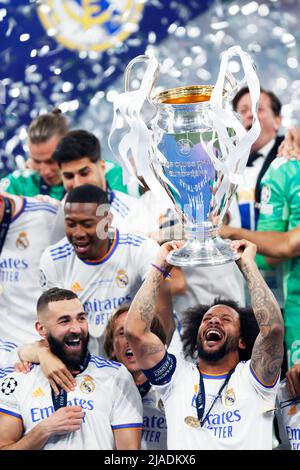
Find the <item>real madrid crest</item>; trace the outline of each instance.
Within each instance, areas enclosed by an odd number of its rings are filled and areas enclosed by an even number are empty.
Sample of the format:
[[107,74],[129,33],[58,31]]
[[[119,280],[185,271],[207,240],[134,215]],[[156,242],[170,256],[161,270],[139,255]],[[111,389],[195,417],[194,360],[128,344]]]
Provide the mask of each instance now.
[[125,270],[123,269],[119,269],[117,272],[116,279],[117,285],[122,288],[123,288],[127,286],[129,281],[128,276]]
[[232,389],[234,388],[229,388],[226,390],[225,397],[225,403],[227,406],[231,406],[235,403],[236,399],[234,390]]
[[87,375],[86,377],[85,375],[80,385],[80,389],[82,393],[88,394],[92,393],[95,389],[95,385],[94,381],[91,377]]
[[20,250],[24,250],[29,247],[29,240],[26,232],[20,232],[18,237],[16,241],[16,247]]
[[103,51],[113,47],[121,43],[134,32],[138,30],[137,25],[141,18],[144,6],[141,0],[120,1],[110,0],[68,0],[64,1],[58,0],[44,0],[38,7],[38,14],[42,24],[49,35],[53,37],[56,41],[69,49],[73,49],[88,51]]

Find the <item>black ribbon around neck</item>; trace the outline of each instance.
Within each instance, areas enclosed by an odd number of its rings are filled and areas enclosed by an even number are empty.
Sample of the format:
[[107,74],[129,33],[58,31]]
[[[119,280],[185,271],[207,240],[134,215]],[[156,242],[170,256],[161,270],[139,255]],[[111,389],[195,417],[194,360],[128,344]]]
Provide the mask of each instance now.
[[208,416],[211,412],[216,402],[221,396],[222,392],[228,383],[235,369],[234,366],[228,373],[225,379],[213,401],[209,409],[204,417],[203,417],[205,409],[206,398],[205,397],[205,389],[203,377],[201,371],[199,371],[199,388],[198,393],[196,397],[196,401],[197,417],[202,428]]
[[8,198],[4,197],[4,205],[5,205],[3,218],[1,223],[0,226],[0,254],[1,254],[6,238],[11,221],[12,217],[12,213],[11,204]]
[[[52,400],[55,411],[57,411],[59,408],[67,406],[67,393],[64,389],[59,386],[57,386],[57,387],[59,391],[58,395],[55,394],[53,389],[51,387],[51,392]],[[79,373],[81,373],[87,368],[90,361],[91,356],[88,350],[86,354],[81,364],[80,364],[78,369]]]
[[62,407],[66,407],[67,405],[67,393],[64,389],[59,386],[58,387],[59,392],[58,395],[55,394],[53,389],[51,387],[51,390],[52,400],[55,411]]
[[142,398],[147,394],[151,387],[151,384],[148,380],[142,384],[137,384],[137,387],[141,397]]

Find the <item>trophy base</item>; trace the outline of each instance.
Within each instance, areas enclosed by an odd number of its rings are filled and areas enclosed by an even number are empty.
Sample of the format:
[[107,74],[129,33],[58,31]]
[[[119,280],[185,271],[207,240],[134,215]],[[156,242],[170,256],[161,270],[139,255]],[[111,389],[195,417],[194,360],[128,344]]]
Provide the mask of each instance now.
[[167,257],[167,262],[172,265],[185,267],[190,266],[209,266],[220,265],[235,261],[241,256],[230,248],[231,240],[223,240],[220,236],[203,240],[196,239],[188,240],[184,246],[177,250],[171,251]]

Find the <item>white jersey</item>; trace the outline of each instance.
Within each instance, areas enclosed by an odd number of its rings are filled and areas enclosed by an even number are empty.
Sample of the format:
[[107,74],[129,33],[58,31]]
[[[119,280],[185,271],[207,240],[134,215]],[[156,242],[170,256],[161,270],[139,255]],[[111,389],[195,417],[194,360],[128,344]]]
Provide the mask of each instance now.
[[[237,450],[272,449],[272,428],[276,391],[278,387],[278,380],[273,387],[267,387],[261,384],[254,374],[250,366],[250,361],[239,363],[222,393],[221,398],[217,400],[204,423],[203,427],[190,427],[185,421],[191,422],[193,418],[197,418],[196,402],[196,396],[199,386],[199,372],[196,365],[177,357],[176,368],[167,385],[155,386],[164,404],[168,429],[168,449],[201,450]],[[204,418],[208,412],[213,401],[224,381],[227,375],[220,376],[203,374],[205,393],[205,405]],[[165,368],[160,363],[160,371]],[[166,373],[165,380],[169,379]]]
[[144,227],[144,218],[147,213],[147,219],[152,220],[153,217],[147,206],[143,202],[138,199],[128,195],[122,192],[113,190],[115,191],[111,191],[112,196],[110,206],[110,210],[113,216],[112,225],[117,228],[122,232],[130,232],[134,233],[138,230],[145,234],[148,232],[147,227]]
[[122,234],[116,229],[113,242],[107,254],[101,259],[97,261],[83,261],[77,257],[71,244],[65,238],[58,243],[46,249],[41,258],[41,280],[43,288],[58,287],[73,290],[78,296],[81,301],[88,316],[89,332],[92,337],[101,338],[99,342],[91,341],[90,348],[91,352],[99,354],[102,349],[96,350],[96,342],[102,348],[102,339],[107,322],[112,313],[121,305],[131,301],[141,285],[155,258],[160,245],[147,237],[131,234]]
[[151,386],[147,393],[142,397],[143,411],[143,425],[141,447],[142,450],[167,450],[167,424],[162,402],[159,398],[157,391]]
[[[109,450],[115,448],[113,431],[125,429],[142,429],[142,405],[140,397],[131,375],[123,365],[112,361],[108,361],[96,356],[91,356],[88,366],[83,372],[76,376],[76,389],[67,395],[67,406],[81,406],[85,413],[84,419],[80,429],[62,436],[51,436],[44,447],[45,450],[77,450],[96,449]],[[18,419],[22,420],[25,434],[31,430],[42,420],[54,413],[50,384],[39,366],[35,366],[29,374],[15,373],[7,376],[1,381],[0,390],[0,412]]]
[[0,259],[0,339],[7,343],[8,349],[39,339],[34,327],[36,319],[36,302],[42,292],[39,282],[39,264],[41,256],[46,247],[50,245],[52,238],[52,226],[56,217],[57,205],[46,202],[39,201],[35,199],[9,195],[15,202],[16,208],[15,215],[12,219],[9,227]]
[[299,396],[294,399],[291,399],[286,386],[286,382],[284,379],[280,384],[277,397],[277,401],[279,410],[276,414],[278,419],[279,429],[281,438],[286,447],[292,450],[300,450],[300,398]]
[[0,378],[5,375],[4,370],[5,367],[11,366],[11,369],[9,369],[9,373],[13,369],[13,365],[20,360],[18,354],[17,349],[15,343],[8,341],[2,340],[0,337]]

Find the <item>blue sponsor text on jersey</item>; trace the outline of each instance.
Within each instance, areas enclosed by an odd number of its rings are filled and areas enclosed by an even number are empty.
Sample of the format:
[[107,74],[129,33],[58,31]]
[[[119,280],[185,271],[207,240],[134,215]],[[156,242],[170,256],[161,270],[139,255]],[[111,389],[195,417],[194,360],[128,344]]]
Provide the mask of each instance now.
[[154,415],[152,416],[143,416],[143,421],[142,440],[149,442],[155,442],[159,443],[160,441],[161,434],[161,430],[166,430],[167,426],[166,425],[166,419],[163,417],[158,417]]
[[233,436],[232,431],[233,433],[233,426],[227,423],[235,423],[241,421],[241,415],[239,410],[235,410],[233,411],[229,411],[220,413],[210,414],[207,417],[207,428],[213,433],[214,437],[223,439],[228,438],[232,438]]
[[[55,406],[51,405],[42,408],[38,407],[31,408],[30,412],[31,414],[31,419],[33,423],[35,423],[47,418],[53,413],[54,413],[54,407]],[[75,397],[71,400],[67,400],[67,406],[81,406],[84,411],[86,410],[90,410],[90,411],[94,409],[94,400],[87,400],[80,398]],[[85,420],[85,416],[83,420],[84,422]]]
[[92,320],[95,315],[95,324],[97,325],[102,324],[106,324],[112,312],[117,308],[124,303],[128,303],[131,302],[132,298],[128,293],[126,296],[118,297],[113,297],[109,299],[101,300],[95,298],[88,301],[84,302],[84,309],[88,316],[88,320]]
[[300,449],[300,428],[294,428],[290,426],[286,426],[286,430],[288,438],[291,441],[298,441],[298,444],[294,443],[293,442],[294,446],[292,444],[293,449]]
[[1,258],[0,263],[0,282],[20,282],[20,271],[28,269],[29,265],[29,261],[25,258],[13,258]]
[[[235,410],[219,413],[213,413],[209,414],[206,418],[206,425],[209,430],[213,432],[215,438],[228,438],[233,437],[232,433],[233,429],[232,423],[241,421],[241,417],[240,410],[237,409]],[[196,409],[196,395],[194,395],[192,401],[192,406]]]

